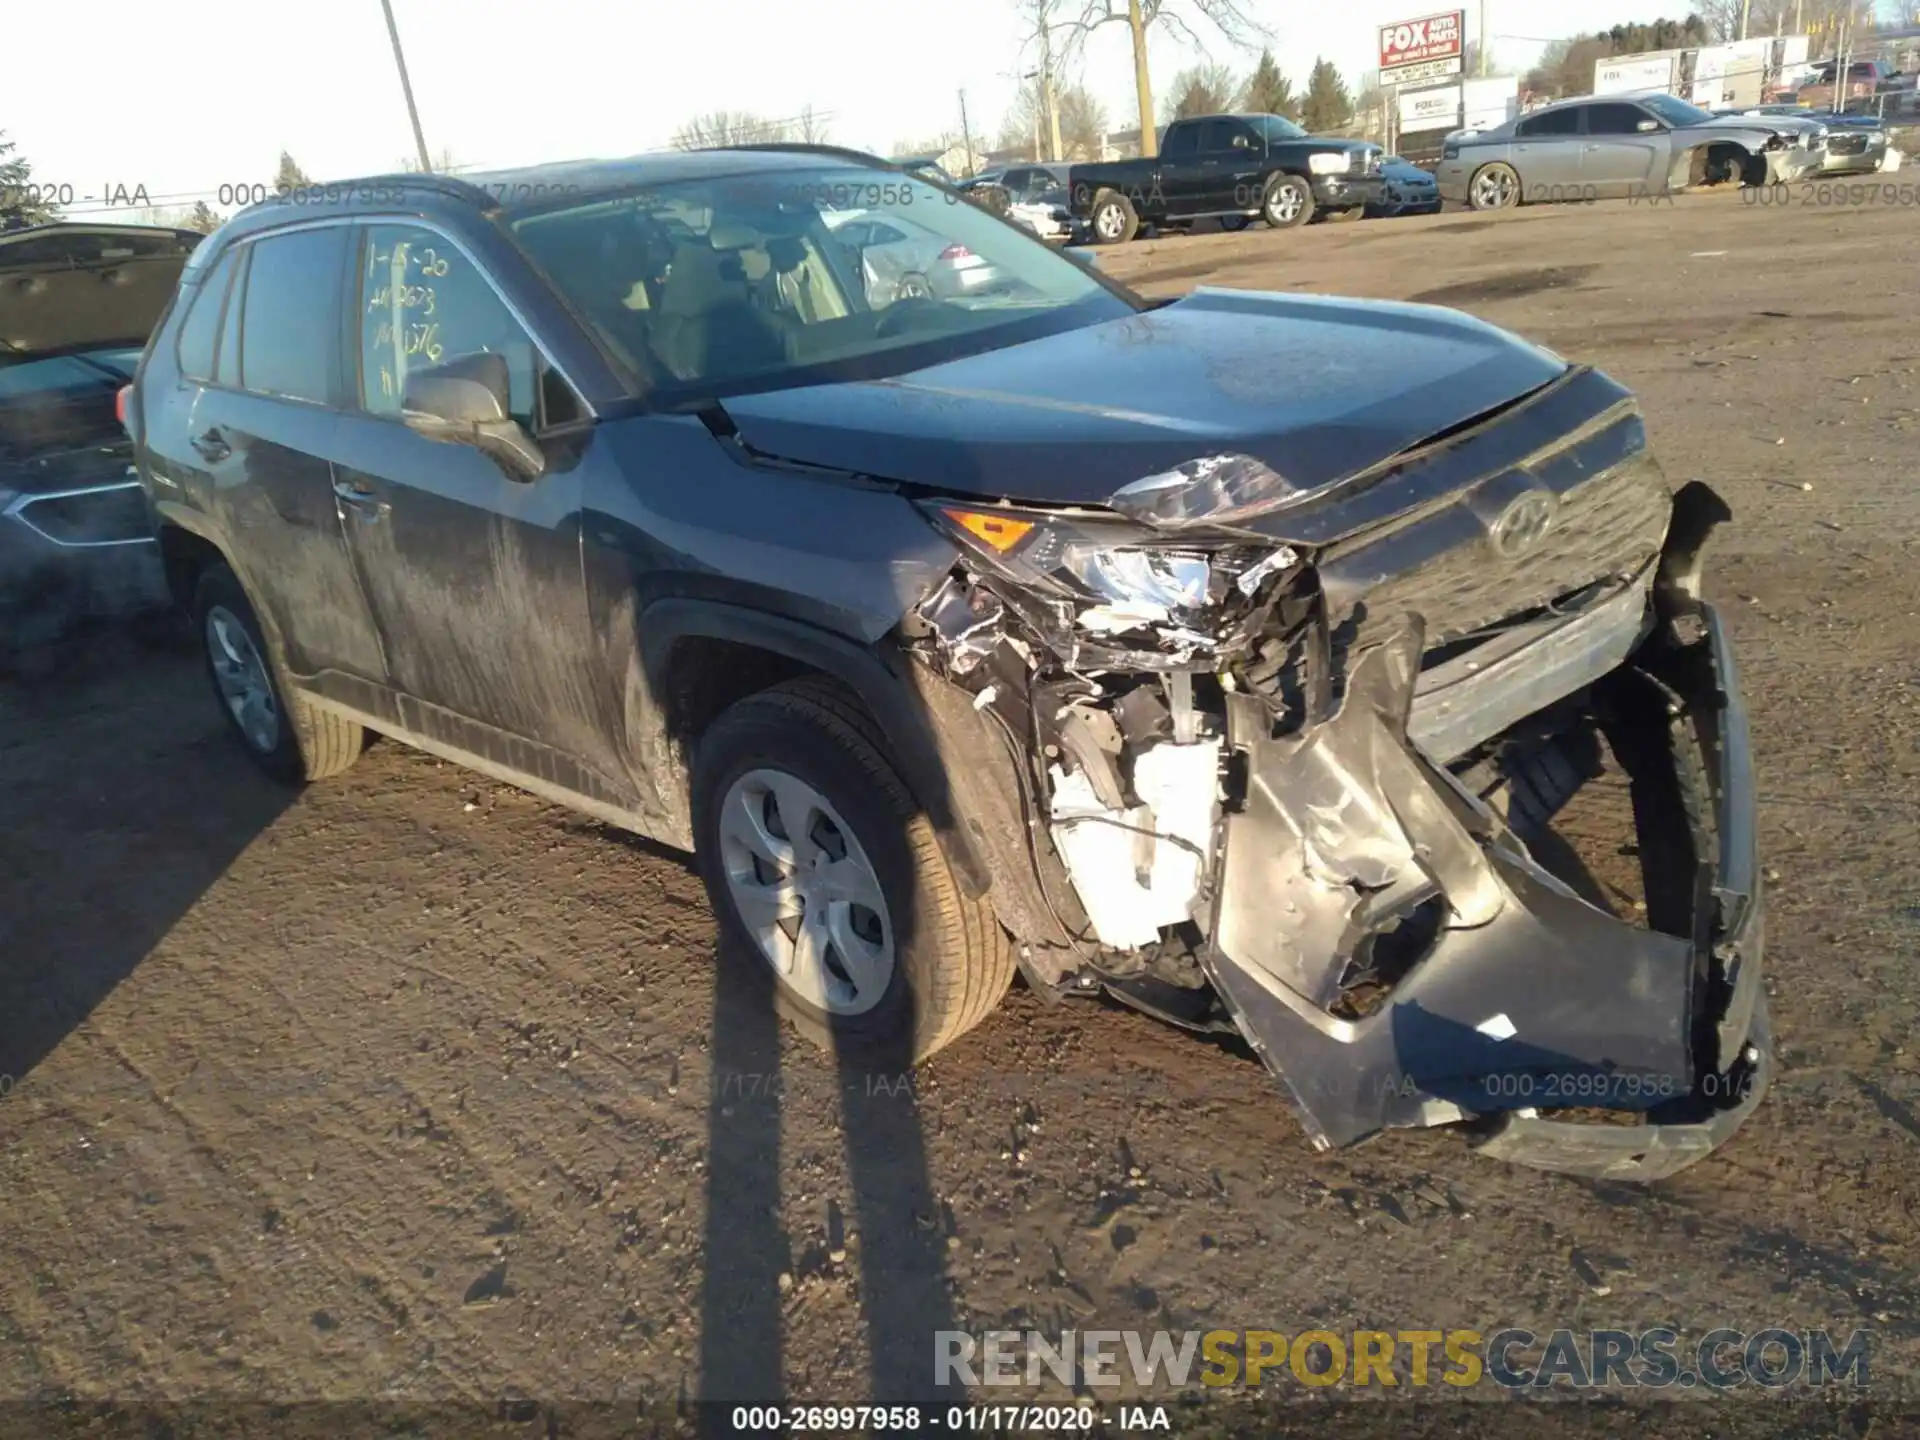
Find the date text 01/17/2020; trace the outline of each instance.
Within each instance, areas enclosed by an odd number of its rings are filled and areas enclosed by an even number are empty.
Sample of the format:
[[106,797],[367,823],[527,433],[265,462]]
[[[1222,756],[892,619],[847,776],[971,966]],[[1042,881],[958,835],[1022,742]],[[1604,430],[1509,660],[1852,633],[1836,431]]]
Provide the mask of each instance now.
[[734,1406],[728,1418],[734,1433],[778,1431],[824,1434],[859,1433],[875,1430],[967,1434],[1015,1432],[1068,1434],[1089,1432],[1104,1418],[1109,1425],[1119,1430],[1164,1431],[1172,1427],[1165,1406],[1146,1404],[1126,1405],[1105,1413],[1090,1405],[983,1404],[979,1405],[813,1406]]

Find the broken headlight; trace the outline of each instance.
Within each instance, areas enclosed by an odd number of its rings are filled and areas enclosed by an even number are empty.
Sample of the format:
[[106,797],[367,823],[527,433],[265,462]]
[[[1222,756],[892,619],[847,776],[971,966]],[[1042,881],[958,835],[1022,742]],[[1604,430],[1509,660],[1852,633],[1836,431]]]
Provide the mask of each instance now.
[[[935,504],[925,507],[933,521],[967,550],[983,569],[1037,596],[1075,605],[1083,629],[1117,631],[1195,616],[1224,603],[1236,594],[1251,595],[1258,582],[1296,562],[1298,556],[1288,547],[1176,545],[1142,527],[1095,518]],[[1255,585],[1242,584],[1252,573]]]

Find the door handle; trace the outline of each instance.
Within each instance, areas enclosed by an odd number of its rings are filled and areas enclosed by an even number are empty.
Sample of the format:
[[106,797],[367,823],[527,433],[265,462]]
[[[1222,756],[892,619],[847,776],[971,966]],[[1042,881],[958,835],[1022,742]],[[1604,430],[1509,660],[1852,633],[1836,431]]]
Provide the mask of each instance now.
[[368,519],[379,519],[390,511],[390,503],[379,496],[371,486],[362,481],[336,478],[333,483],[333,492],[340,501]]
[[192,438],[189,443],[205,460],[216,463],[229,457],[233,451],[217,426],[200,435]]

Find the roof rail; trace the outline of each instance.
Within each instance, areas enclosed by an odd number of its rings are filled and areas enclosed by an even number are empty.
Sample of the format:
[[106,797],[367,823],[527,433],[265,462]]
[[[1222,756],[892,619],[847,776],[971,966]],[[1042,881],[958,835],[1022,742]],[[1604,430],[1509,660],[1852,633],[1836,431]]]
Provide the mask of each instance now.
[[848,147],[817,143],[780,141],[716,146],[699,148],[732,151],[766,151],[796,153],[809,153],[852,160],[872,165],[892,166],[896,163],[877,155]]

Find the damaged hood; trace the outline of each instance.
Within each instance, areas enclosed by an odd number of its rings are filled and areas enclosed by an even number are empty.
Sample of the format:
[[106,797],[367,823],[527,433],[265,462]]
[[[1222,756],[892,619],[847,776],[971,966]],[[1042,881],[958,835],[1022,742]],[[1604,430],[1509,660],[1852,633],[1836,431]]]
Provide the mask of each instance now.
[[1131,481],[1202,456],[1237,452],[1263,461],[1299,491],[1311,492],[1522,397],[1562,375],[1565,363],[1513,335],[1459,312],[1422,305],[1202,289],[1168,306],[876,381],[854,381],[728,398],[724,406],[748,444],[768,454],[967,495],[1038,503],[1099,504]]

